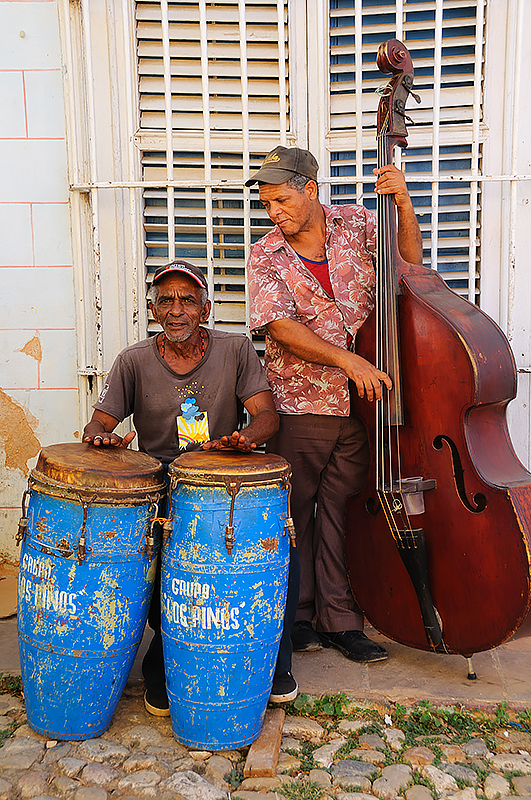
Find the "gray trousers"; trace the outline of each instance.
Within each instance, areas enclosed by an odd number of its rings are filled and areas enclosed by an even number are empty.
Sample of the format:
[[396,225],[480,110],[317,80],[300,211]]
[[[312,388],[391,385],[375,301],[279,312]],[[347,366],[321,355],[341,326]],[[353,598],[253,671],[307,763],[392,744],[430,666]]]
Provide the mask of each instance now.
[[282,455],[292,466],[291,511],[295,526],[301,566],[300,593],[296,621],[315,621],[317,630],[328,632],[363,629],[363,617],[352,595],[347,577],[344,542],[344,517],[347,497],[365,485],[369,461],[369,450],[364,424],[356,417],[343,417],[320,415],[281,415],[280,430],[267,444],[267,450]]

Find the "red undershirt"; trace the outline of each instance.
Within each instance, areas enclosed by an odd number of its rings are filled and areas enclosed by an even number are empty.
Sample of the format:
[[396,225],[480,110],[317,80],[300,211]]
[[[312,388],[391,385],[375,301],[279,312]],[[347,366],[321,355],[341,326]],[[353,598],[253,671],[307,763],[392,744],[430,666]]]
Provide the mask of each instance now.
[[[330,279],[328,264],[327,260],[318,262],[312,261],[298,254],[297,254],[300,259],[319,282],[323,288],[331,298],[334,298],[333,290]],[[353,338],[349,331],[347,334],[347,349],[351,349]]]
[[319,282],[328,295],[333,298],[334,295],[330,279],[328,264],[327,260],[321,261],[320,262],[312,261],[298,254],[297,254],[300,259]]

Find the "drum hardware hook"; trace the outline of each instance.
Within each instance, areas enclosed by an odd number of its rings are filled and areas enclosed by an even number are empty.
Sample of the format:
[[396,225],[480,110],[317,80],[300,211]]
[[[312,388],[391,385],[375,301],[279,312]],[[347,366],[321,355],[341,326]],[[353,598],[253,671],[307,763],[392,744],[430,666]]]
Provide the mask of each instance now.
[[239,479],[232,481],[226,476],[224,476],[224,480],[226,491],[230,495],[231,499],[229,519],[228,525],[226,526],[225,539],[225,544],[229,555],[230,555],[234,546],[235,542],[233,519],[234,512],[235,498],[241,487],[241,480]]
[[148,516],[154,513],[154,515],[151,520],[145,534],[145,544],[141,551],[151,560],[153,556],[155,540],[153,531],[156,523],[162,524],[165,520],[158,516],[159,504],[160,495],[157,495],[151,502],[148,512]]
[[21,505],[22,509],[22,514],[19,521],[18,526],[16,537],[16,544],[19,546],[25,540],[28,527],[28,518],[26,512],[26,499],[29,494],[31,494],[30,484],[28,481],[28,485],[26,489],[23,494],[22,499]]
[[291,546],[295,548],[297,547],[296,538],[296,532],[293,520],[291,514],[291,483],[288,478],[286,487],[288,491],[287,504],[287,516],[285,522],[285,528],[287,531],[290,541]]
[[97,496],[96,494],[89,500],[85,502],[78,493],[79,500],[83,508],[83,520],[80,535],[76,549],[77,549],[77,560],[79,565],[81,565],[85,559],[87,554],[91,552],[92,548],[86,546],[86,537],[85,535],[88,511],[89,506],[96,500]]

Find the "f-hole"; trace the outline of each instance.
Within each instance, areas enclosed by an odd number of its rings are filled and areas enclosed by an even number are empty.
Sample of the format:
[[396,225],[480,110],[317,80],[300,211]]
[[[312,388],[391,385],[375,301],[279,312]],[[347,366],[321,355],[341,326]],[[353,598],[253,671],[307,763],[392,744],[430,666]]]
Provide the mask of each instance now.
[[440,435],[433,440],[433,445],[436,450],[441,450],[443,447],[443,442],[447,444],[450,450],[452,458],[454,480],[457,492],[462,502],[468,510],[474,513],[481,513],[487,506],[487,499],[482,493],[476,493],[473,498],[474,505],[468,500],[464,478],[464,472],[458,449],[454,442],[448,436]]

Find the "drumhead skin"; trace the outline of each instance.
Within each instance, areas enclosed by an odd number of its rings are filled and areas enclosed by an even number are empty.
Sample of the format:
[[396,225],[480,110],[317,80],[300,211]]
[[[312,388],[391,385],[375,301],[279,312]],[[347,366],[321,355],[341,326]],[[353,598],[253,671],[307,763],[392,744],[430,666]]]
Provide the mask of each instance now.
[[128,492],[164,491],[163,465],[157,460],[146,454],[119,447],[95,447],[91,444],[79,443],[67,443],[47,446],[41,450],[36,467],[31,471],[32,480],[46,487],[60,486],[79,490],[94,491],[100,490]]
[[204,451],[185,453],[173,461],[169,468],[170,475],[180,482],[198,484],[226,484],[225,478],[230,480],[238,478],[240,482],[249,482],[253,483],[272,482],[289,479],[291,472],[290,465],[281,456],[267,453],[246,453],[230,450],[222,451]]

